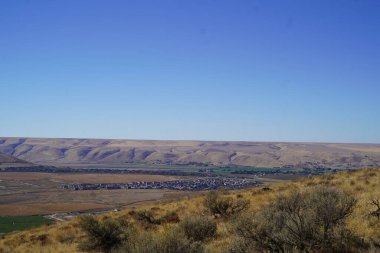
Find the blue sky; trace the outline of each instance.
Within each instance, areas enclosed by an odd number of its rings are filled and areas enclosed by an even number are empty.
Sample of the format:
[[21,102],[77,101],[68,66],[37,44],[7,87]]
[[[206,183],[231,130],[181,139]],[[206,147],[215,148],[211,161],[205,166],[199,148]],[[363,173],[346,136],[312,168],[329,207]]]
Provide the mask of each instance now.
[[65,137],[148,139],[187,139],[212,140],[353,142],[380,143],[380,0],[326,0],[267,0],[263,1],[219,0],[165,1],[123,0],[39,0],[19,1],[5,0],[0,2],[0,106],[2,110],[0,125],[0,136]]

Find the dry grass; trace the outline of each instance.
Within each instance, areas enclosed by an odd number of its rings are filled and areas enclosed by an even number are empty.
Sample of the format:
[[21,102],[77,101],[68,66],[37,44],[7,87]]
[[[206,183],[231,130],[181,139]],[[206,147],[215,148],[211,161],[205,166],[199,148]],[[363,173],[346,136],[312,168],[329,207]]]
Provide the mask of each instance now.
[[61,183],[111,183],[141,181],[154,181],[173,180],[178,178],[173,176],[129,174],[127,175],[107,174],[60,174],[52,173],[0,172],[0,215],[27,215],[48,214],[58,212],[65,212],[94,209],[103,208],[111,208],[129,206],[140,202],[167,199],[173,199],[174,196],[178,196],[177,192],[158,190],[119,190],[109,191],[105,190],[93,191],[75,191],[65,190],[61,188]]
[[[306,166],[311,162],[326,166],[343,168],[362,167],[380,164],[380,144],[338,144],[316,143],[285,143],[251,142],[172,141],[137,140],[75,139],[14,138],[0,138],[0,150],[6,151],[13,154],[18,158],[39,164],[60,164],[64,166],[71,164],[123,164],[128,167],[126,163],[143,164],[191,164],[195,163],[202,164],[224,165],[253,166],[267,168],[280,167],[284,164],[293,165],[302,165]],[[236,153],[231,158],[230,153]]]
[[[227,194],[235,198],[239,197],[247,198],[251,200],[250,211],[255,212],[274,199],[280,194],[289,194],[293,189],[305,190],[318,185],[333,186],[353,194],[358,199],[358,205],[348,222],[348,227],[365,241],[380,243],[380,221],[374,217],[368,216],[369,212],[373,210],[370,204],[370,199],[380,198],[380,169],[367,169],[351,172],[344,172],[333,175],[329,175],[304,179],[287,183],[283,183],[270,186],[270,189],[257,188],[235,191],[231,191]],[[0,252],[42,252],[46,253],[57,252],[78,252],[76,245],[82,239],[83,235],[77,226],[77,221],[72,221],[59,223],[48,227],[44,227],[25,232],[10,234],[0,241]],[[154,211],[155,215],[163,215],[169,211],[175,211],[181,219],[188,216],[201,215],[207,215],[203,206],[204,196],[198,196],[194,197],[185,197],[178,201],[159,204],[147,204],[134,209],[149,209]],[[231,226],[230,221],[225,221],[221,219],[218,222],[218,227],[217,234],[214,239],[207,242],[206,245],[207,252],[221,252],[234,240],[234,236],[231,232]],[[98,217],[102,219],[106,216],[116,218],[128,219],[133,222],[133,218],[129,214],[131,209],[115,213],[111,213]],[[157,231],[162,230],[166,226],[157,226]]]

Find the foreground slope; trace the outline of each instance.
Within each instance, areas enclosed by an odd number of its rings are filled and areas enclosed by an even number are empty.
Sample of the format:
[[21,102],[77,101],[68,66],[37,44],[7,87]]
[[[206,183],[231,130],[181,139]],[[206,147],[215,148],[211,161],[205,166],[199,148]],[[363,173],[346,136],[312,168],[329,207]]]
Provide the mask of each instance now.
[[90,139],[54,139],[32,138],[0,138],[0,152],[31,162],[42,164],[52,164],[56,165],[63,164],[124,164],[128,163],[149,164],[179,164],[184,165],[199,164],[203,165],[208,164],[219,166],[251,166],[264,168],[285,167],[312,168],[320,167],[335,168],[352,168],[380,166],[380,144],[343,144],[321,143],[279,143],[257,142],[228,142],[196,141],[160,141],[138,140],[112,140]]
[[[334,187],[351,195],[357,199],[357,203],[352,215],[348,218],[347,225],[352,234],[359,237],[361,242],[380,247],[380,220],[368,214],[377,209],[371,204],[371,200],[380,199],[380,169],[367,169],[350,172],[346,172],[310,178],[283,184],[279,184],[268,187],[255,188],[223,193],[235,199],[247,199],[251,202],[247,213],[257,213],[280,196],[287,196],[295,191],[305,191],[319,186],[328,187]],[[63,222],[50,226],[8,235],[0,241],[0,252],[39,252],[43,253],[60,252],[79,252],[78,243],[84,241],[84,235],[78,225],[78,219],[67,222]],[[178,214],[180,220],[197,215],[208,216],[204,206],[204,196],[201,196],[172,202],[151,204],[136,209],[110,213],[97,217],[101,220],[112,219],[126,220],[131,223],[136,223],[137,229],[136,234],[147,232],[155,234],[164,232],[170,228],[171,224],[153,225],[140,224],[134,217],[134,213],[144,210],[149,210],[157,216],[162,216],[171,211]],[[233,229],[234,219],[222,219],[218,218],[216,235],[210,239],[205,241],[206,252],[214,253],[222,252],[237,239]],[[373,248],[362,252],[376,252],[376,246]]]

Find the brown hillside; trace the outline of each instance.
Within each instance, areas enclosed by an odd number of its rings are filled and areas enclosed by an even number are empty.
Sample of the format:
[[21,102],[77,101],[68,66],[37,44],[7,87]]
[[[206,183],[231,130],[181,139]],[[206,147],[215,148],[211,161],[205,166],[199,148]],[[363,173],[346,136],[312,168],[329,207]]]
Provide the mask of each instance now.
[[59,165],[70,164],[126,164],[130,163],[147,164],[175,164],[179,165],[202,164],[210,164],[218,166],[226,166],[230,165],[241,166],[250,166],[266,168],[281,167],[292,167],[313,168],[317,167],[340,168],[352,168],[380,166],[380,144],[343,144],[321,143],[279,143],[257,142],[228,142],[196,141],[160,141],[138,140],[112,140],[90,139],[54,139],[32,138],[0,138],[0,152],[34,163]]
[[0,165],[9,165],[22,164],[26,164],[28,163],[20,159],[7,155],[3,153],[0,153]]

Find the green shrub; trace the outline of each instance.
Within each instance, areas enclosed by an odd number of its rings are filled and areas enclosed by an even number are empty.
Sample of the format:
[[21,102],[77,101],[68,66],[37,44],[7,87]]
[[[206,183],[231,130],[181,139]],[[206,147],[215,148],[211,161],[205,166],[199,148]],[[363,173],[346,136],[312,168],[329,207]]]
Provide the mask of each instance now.
[[129,240],[124,241],[123,245],[119,248],[120,249],[114,252],[117,253],[153,253],[157,252],[157,245],[154,239],[153,234],[154,233],[145,231],[143,232],[139,231],[133,227],[129,229]]
[[144,223],[148,225],[159,225],[165,223],[177,223],[180,221],[179,217],[177,213],[173,211],[169,211],[165,214],[162,216],[158,218],[156,218],[153,211],[151,210],[141,210],[137,211],[132,211],[128,213],[138,221]]
[[140,233],[136,231],[131,233],[131,239],[122,246],[119,250],[115,251],[115,253],[203,253],[204,249],[203,245],[199,242],[194,242],[188,239],[182,231],[178,229],[178,226],[173,228],[167,228],[163,233],[141,232]]
[[231,244],[228,245],[226,249],[221,252],[225,253],[256,253],[256,252],[248,240],[246,240],[243,238],[234,238],[234,239]]
[[158,238],[157,238],[155,251],[151,253],[203,253],[204,249],[202,244],[198,242],[193,242],[186,237],[183,233],[177,229],[170,229],[163,234]]
[[209,238],[214,236],[216,233],[217,227],[216,222],[209,218],[203,217],[189,217],[179,223],[180,227],[188,238],[191,240],[196,241],[203,241]]
[[160,224],[160,220],[155,218],[152,210],[141,210],[137,211],[134,211],[130,212],[130,215],[136,219],[138,221],[149,224],[156,225]]
[[107,219],[103,221],[99,221],[92,216],[86,215],[88,216],[81,216],[79,219],[79,227],[85,232],[86,236],[86,240],[80,243],[79,248],[85,251],[99,251],[107,253],[114,249],[118,248],[122,244],[125,239],[126,224],[112,219]]
[[366,247],[354,234],[347,230],[345,223],[346,219],[350,216],[356,204],[356,200],[351,196],[332,188],[324,188],[318,187],[306,192],[295,191],[288,196],[280,196],[274,201],[255,215],[249,215],[240,218],[236,226],[235,230],[238,235],[246,241],[246,245],[253,245],[259,251],[282,252],[356,252],[360,249]]
[[249,200],[241,198],[235,199],[233,197],[229,196],[225,196],[223,195],[219,192],[215,191],[211,191],[205,196],[204,205],[209,211],[209,212],[217,217],[221,216],[222,217],[227,218],[231,216],[239,214],[241,212],[249,207]]

